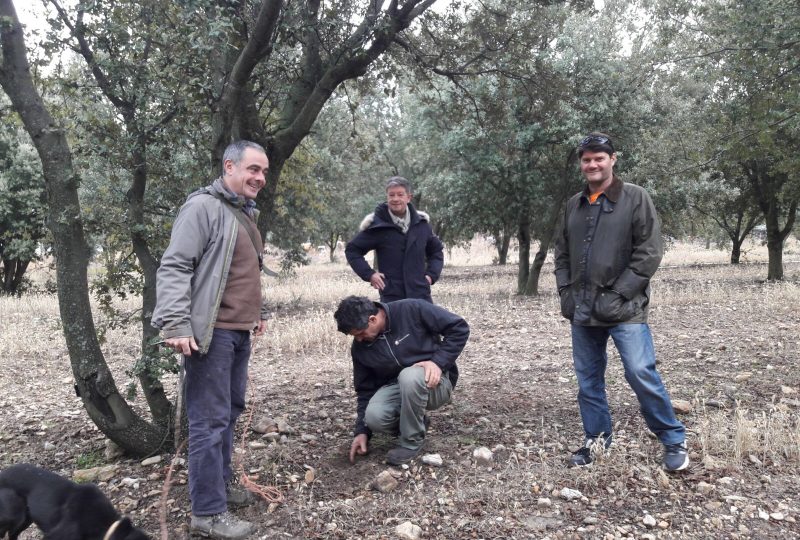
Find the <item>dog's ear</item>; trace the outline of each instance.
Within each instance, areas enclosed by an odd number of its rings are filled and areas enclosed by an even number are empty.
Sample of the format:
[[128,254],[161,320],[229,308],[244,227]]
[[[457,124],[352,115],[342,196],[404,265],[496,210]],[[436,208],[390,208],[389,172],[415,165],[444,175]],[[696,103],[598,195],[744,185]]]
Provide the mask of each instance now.
[[110,540],[151,540],[148,536],[140,530],[133,526],[132,521],[127,517],[123,517]]

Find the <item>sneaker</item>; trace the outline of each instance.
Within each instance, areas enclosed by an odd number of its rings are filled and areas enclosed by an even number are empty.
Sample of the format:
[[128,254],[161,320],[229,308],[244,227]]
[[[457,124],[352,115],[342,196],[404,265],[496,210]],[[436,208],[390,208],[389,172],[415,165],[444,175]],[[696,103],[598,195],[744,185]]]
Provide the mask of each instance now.
[[687,445],[685,441],[677,444],[664,445],[663,468],[668,471],[672,472],[679,471],[686,469],[690,462]]
[[572,453],[567,464],[571,467],[575,467],[586,466],[591,464],[593,460],[591,454],[591,450],[590,446],[585,445],[576,451]]
[[582,447],[575,451],[570,457],[568,461],[568,466],[572,467],[589,466],[594,460],[593,453],[601,453],[610,446],[611,442],[610,438],[601,438],[602,436],[595,439],[587,439]]
[[252,492],[251,492],[243,486],[234,480],[231,480],[226,483],[226,489],[227,503],[231,505],[240,506],[248,505],[253,503],[254,499]]
[[208,516],[198,516],[192,515],[189,532],[213,539],[224,540],[242,540],[251,534],[254,530],[253,524],[247,521],[239,519],[229,512],[225,512]]
[[387,463],[391,465],[400,465],[406,463],[420,454],[422,448],[412,449],[399,446],[388,451],[386,457]]

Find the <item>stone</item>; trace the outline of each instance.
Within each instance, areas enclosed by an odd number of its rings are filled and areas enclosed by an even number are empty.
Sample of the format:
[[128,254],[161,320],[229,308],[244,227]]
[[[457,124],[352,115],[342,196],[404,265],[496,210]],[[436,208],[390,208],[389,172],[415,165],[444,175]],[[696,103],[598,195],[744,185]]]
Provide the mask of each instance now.
[[785,395],[795,394],[798,392],[795,388],[787,386],[781,386],[781,392]]
[[706,482],[702,481],[701,481],[697,484],[696,488],[699,493],[706,495],[710,494],[715,488],[714,487],[714,486]]
[[523,523],[527,529],[529,529],[535,532],[542,532],[548,529],[557,529],[564,525],[562,521],[552,517],[538,516],[532,516],[523,519]]
[[395,527],[395,533],[397,537],[403,540],[418,540],[423,530],[418,526],[409,521],[407,521]]
[[770,516],[769,515],[767,512],[761,509],[758,509],[758,517],[763,520],[766,521],[768,521]]
[[642,521],[644,525],[648,527],[648,528],[652,528],[656,526],[657,522],[655,518],[652,515],[648,514],[646,515],[645,515]]
[[565,500],[570,501],[582,498],[583,494],[578,490],[576,490],[564,487],[559,493],[560,497]]
[[267,447],[267,444],[261,441],[251,441],[248,443],[248,447],[255,450],[258,449],[262,449]]
[[599,521],[598,517],[592,516],[588,516],[583,519],[583,524],[589,525],[593,525],[597,524]]
[[115,477],[118,470],[118,465],[106,465],[108,466],[95,467],[93,468],[77,470],[73,472],[73,481],[80,483],[89,482],[108,481]]
[[749,379],[753,376],[753,372],[740,372],[735,376],[734,381],[737,382],[741,382],[745,381]]
[[485,447],[478,447],[473,452],[473,457],[478,465],[486,466],[490,466],[493,461],[493,453],[489,448]]
[[703,466],[706,470],[711,471],[717,470],[723,468],[723,465],[716,460],[715,458],[710,455],[706,455],[701,462]]
[[275,420],[269,417],[262,417],[255,422],[251,428],[253,432],[264,434],[268,433],[277,432],[278,428],[277,424]]
[[770,514],[770,518],[771,518],[776,521],[783,521],[785,518],[784,514],[780,512],[775,512]]
[[156,464],[161,462],[162,460],[162,456],[160,455],[155,455],[157,456],[152,456],[141,461],[141,465],[143,466],[147,466]]
[[443,467],[443,460],[440,454],[436,453],[437,454],[425,454],[422,458],[422,462],[425,464],[436,467]]
[[723,409],[727,408],[726,404],[725,402],[720,400],[711,399],[705,401],[705,405],[709,407],[721,409]]
[[124,450],[111,440],[107,438],[105,442],[104,456],[107,461],[112,461],[118,459],[124,455]]
[[399,484],[390,471],[386,470],[378,475],[375,480],[372,484],[372,488],[382,493],[386,493],[390,492],[396,488]]
[[537,499],[537,507],[542,508],[549,508],[552,506],[552,502],[550,498],[542,497]]
[[304,480],[306,484],[310,484],[314,482],[315,478],[315,471],[312,467],[306,471],[304,478]]
[[44,443],[43,447],[45,451],[52,451],[56,449],[56,445],[53,443],[48,441]]
[[677,413],[687,413],[691,412],[693,408],[692,403],[686,400],[672,400],[673,410]]
[[309,442],[316,441],[317,439],[316,435],[310,434],[302,434],[301,436],[301,440],[305,442]]
[[281,418],[277,420],[277,429],[280,434],[284,434],[289,435],[294,433],[293,428],[289,425],[287,420],[285,418]]

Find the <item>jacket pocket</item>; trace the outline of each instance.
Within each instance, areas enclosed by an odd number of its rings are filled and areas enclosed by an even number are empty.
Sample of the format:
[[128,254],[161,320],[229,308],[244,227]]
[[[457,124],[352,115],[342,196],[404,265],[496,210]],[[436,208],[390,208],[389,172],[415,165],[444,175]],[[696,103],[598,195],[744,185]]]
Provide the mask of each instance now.
[[639,295],[632,300],[628,300],[617,292],[610,289],[601,288],[596,295],[592,311],[592,314],[597,320],[605,322],[623,322],[632,318],[641,311],[647,300],[644,295]]
[[571,286],[564,286],[559,293],[561,312],[562,316],[571,321],[573,319],[575,311],[575,303],[572,288]]

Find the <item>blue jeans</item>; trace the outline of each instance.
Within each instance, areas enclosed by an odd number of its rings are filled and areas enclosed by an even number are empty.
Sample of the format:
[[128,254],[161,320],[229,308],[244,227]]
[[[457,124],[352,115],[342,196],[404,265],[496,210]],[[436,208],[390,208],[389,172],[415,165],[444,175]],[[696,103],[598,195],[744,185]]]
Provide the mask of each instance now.
[[235,424],[244,407],[248,364],[250,353],[250,336],[248,331],[228,330],[214,328],[208,353],[204,356],[198,353],[185,357],[185,397],[189,427],[189,489],[193,515],[201,516],[217,514],[227,510],[226,482],[232,478],[231,460]]
[[642,414],[650,430],[657,435],[662,444],[676,444],[685,441],[685,427],[675,416],[669,396],[656,369],[654,348],[649,326],[643,323],[621,324],[611,327],[595,327],[572,325],[573,360],[579,386],[578,401],[586,439],[594,439],[602,434],[610,439],[612,432],[612,422],[606,395],[605,374],[607,363],[606,345],[610,335],[622,359],[626,379],[637,396]]

